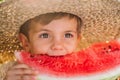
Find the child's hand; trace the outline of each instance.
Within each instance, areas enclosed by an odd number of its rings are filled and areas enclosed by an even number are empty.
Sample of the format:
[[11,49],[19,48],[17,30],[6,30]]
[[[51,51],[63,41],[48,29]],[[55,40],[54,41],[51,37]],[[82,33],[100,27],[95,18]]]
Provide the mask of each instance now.
[[116,80],[120,80],[120,77],[116,79]]
[[36,80],[34,78],[36,74],[36,72],[32,69],[26,65],[24,64],[17,64],[15,65],[11,68],[9,69],[6,76],[6,80]]

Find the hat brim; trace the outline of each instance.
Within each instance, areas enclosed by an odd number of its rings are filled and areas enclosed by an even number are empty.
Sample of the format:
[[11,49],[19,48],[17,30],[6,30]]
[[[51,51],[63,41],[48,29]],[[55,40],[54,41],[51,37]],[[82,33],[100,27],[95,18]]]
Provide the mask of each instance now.
[[[38,15],[46,13],[55,12],[65,12],[74,14],[82,18],[83,22],[82,32],[82,36],[83,36],[80,42],[80,48],[83,48],[91,44],[92,43],[100,41],[104,41],[114,39],[120,37],[120,2],[113,0],[107,0],[109,1],[103,0],[92,0],[94,1],[88,0],[5,0],[5,2],[0,3],[0,53],[2,56],[6,54],[7,52],[7,55],[11,53],[12,54],[15,50],[19,50],[20,49],[19,44],[19,42],[17,38],[17,34],[16,34],[18,30],[20,25],[27,20]],[[5,61],[2,57],[1,61],[2,63],[2,60]]]

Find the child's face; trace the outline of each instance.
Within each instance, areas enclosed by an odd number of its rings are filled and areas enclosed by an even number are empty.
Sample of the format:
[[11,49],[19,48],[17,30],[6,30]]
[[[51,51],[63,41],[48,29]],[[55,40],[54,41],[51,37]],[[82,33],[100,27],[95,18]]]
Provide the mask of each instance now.
[[32,52],[30,53],[42,54],[46,54],[54,56],[63,55],[70,53],[75,52],[78,44],[78,40],[77,27],[77,21],[74,19],[70,19],[66,17],[60,19],[54,20],[48,24],[46,25],[42,25],[39,23],[37,23],[33,22],[31,26],[33,27],[30,28],[29,35],[29,41],[25,43],[29,46],[24,46],[28,48],[25,48],[26,50]]

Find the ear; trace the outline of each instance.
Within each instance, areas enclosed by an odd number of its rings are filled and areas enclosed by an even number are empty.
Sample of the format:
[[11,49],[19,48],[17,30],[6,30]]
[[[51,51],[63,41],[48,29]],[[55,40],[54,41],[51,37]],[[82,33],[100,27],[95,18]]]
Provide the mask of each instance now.
[[18,36],[19,39],[22,44],[23,49],[28,52],[30,51],[30,44],[28,39],[24,34],[20,33]]

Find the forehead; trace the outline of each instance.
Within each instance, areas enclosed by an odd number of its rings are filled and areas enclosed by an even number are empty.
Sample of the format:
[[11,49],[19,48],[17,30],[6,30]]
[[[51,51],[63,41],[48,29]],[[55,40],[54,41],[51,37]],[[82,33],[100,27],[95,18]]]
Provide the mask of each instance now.
[[33,20],[30,25],[30,30],[34,30],[35,31],[45,28],[50,29],[55,29],[53,28],[60,29],[60,28],[67,29],[71,29],[76,30],[77,26],[77,22],[76,18],[63,17],[59,19],[55,19],[48,23],[49,24],[44,24],[38,21],[36,22]]

